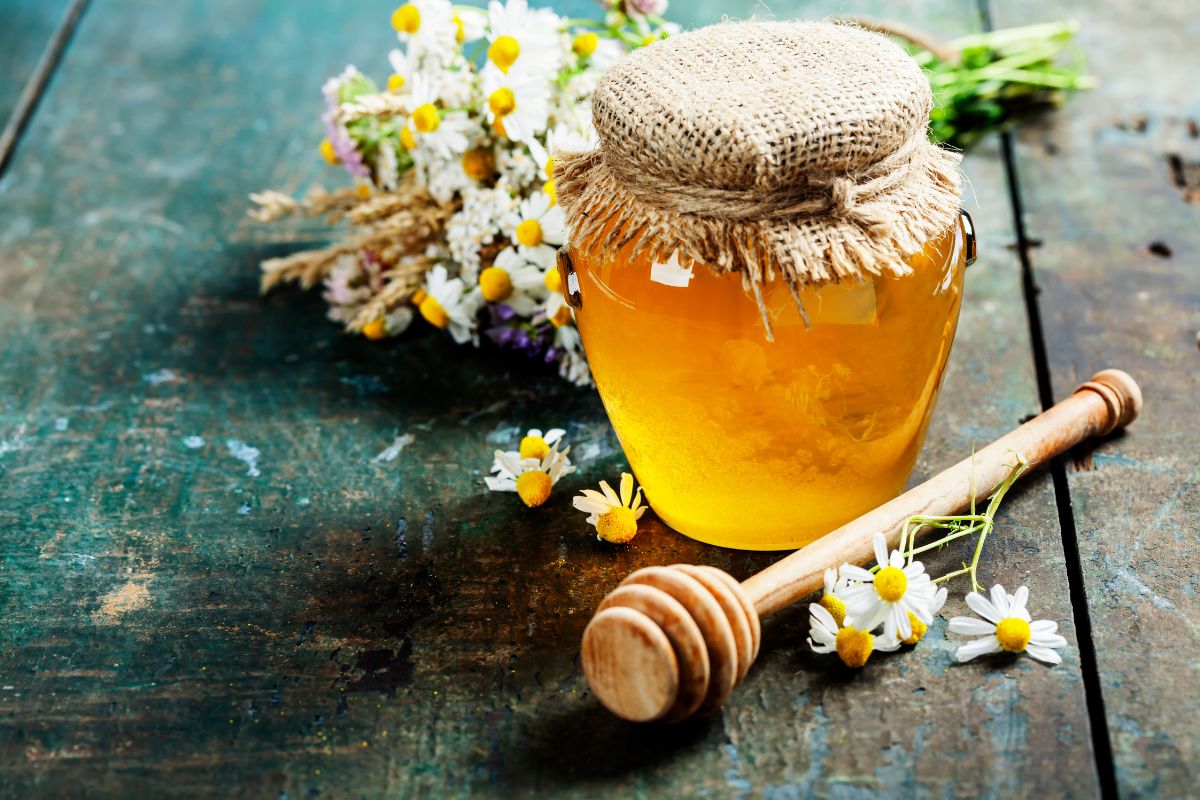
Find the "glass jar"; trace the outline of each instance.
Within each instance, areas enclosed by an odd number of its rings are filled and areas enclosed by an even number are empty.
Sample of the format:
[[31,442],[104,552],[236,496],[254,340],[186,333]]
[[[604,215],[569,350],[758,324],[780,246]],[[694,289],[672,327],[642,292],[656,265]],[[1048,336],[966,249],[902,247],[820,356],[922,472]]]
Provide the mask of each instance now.
[[762,287],[775,341],[767,341],[758,304],[744,289],[740,273],[716,274],[703,264],[653,263],[645,256],[632,256],[632,244],[610,253],[583,240],[566,250],[564,281],[598,390],[629,462],[655,512],[667,525],[699,541],[744,550],[796,549],[897,495],[904,487],[919,452],[944,373],[960,310],[964,269],[975,241],[966,215],[909,261],[912,275],[808,288],[800,292],[807,324],[788,289],[777,280]]

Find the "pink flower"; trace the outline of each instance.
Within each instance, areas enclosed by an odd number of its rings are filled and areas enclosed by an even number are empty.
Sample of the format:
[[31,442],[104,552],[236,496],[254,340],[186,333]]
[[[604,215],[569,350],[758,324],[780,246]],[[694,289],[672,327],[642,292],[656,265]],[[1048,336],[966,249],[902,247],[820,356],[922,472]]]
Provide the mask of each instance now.
[[632,17],[637,16],[663,16],[667,10],[668,4],[668,0],[625,0],[625,10],[628,15]]

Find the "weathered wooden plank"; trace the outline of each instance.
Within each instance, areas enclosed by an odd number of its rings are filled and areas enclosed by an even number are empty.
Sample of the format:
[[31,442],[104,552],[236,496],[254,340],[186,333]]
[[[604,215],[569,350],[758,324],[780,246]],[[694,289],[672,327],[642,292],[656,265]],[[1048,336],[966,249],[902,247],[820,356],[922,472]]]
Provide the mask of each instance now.
[[0,6],[0,86],[0,174],[3,169],[20,128],[45,84],[84,4],[67,0],[5,0]]
[[1200,735],[1195,652],[1200,643],[1195,569],[1200,443],[1200,195],[1180,184],[1195,177],[1200,158],[1200,99],[1195,90],[1194,43],[1200,31],[1193,9],[1176,4],[1054,2],[994,3],[997,23],[1004,26],[1067,16],[1080,21],[1080,41],[1101,87],[1071,101],[1070,109],[1022,132],[1016,150],[1027,227],[1040,245],[1032,251],[1053,387],[1057,397],[1098,366],[1120,366],[1138,378],[1146,394],[1145,414],[1128,433],[1080,457],[1068,475],[1120,791],[1128,797],[1185,796],[1200,786]]
[[[319,321],[320,301],[289,294],[256,301],[254,265],[272,234],[243,223],[244,194],[267,184],[300,189],[316,178],[317,86],[351,55],[373,56],[382,71],[388,8],[255,2],[157,4],[127,0],[88,15],[0,193],[0,607],[0,757],[7,767],[0,795],[121,792],[136,783],[144,793],[397,795],[700,795],[847,796],[887,790],[894,794],[1012,796],[1093,792],[1095,781],[1077,659],[1050,671],[1026,661],[951,667],[953,646],[939,620],[920,649],[851,676],[807,652],[802,610],[772,620],[756,670],[718,717],[669,729],[628,727],[596,707],[579,672],[576,646],[587,618],[605,591],[638,565],[691,560],[747,576],[773,557],[702,547],[653,524],[625,551],[597,543],[565,501],[575,489],[619,472],[623,462],[596,398],[541,372],[417,332],[392,346],[347,339]],[[1003,184],[994,144],[968,158],[983,239],[943,397],[919,470],[925,474],[1008,429],[1037,406],[1030,353]],[[1030,581],[1040,613],[1060,621],[1073,640],[1053,498],[1045,476],[1035,476],[1013,496],[994,539],[989,578]],[[565,424],[583,467],[542,511],[521,512],[510,497],[484,495],[479,480],[491,450],[532,425]],[[948,3],[935,31],[970,30],[978,20]],[[399,431],[415,439],[394,463],[372,461]],[[843,9],[830,5],[783,5],[777,16],[825,16]],[[737,11],[711,3],[694,10],[693,23]],[[904,4],[870,5],[868,14],[912,17]],[[945,572],[961,555],[948,551],[934,566]]]

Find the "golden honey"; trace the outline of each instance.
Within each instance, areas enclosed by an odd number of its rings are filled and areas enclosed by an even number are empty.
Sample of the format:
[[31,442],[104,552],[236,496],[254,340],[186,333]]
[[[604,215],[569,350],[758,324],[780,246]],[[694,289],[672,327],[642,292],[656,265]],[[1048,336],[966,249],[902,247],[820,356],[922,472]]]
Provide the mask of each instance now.
[[759,550],[796,549],[899,494],[917,458],[945,369],[958,318],[965,262],[965,232],[960,222],[910,260],[912,275],[850,284],[832,284],[800,292],[810,327],[805,323],[788,288],[777,282],[763,287],[775,341],[767,341],[756,301],[744,291],[740,274],[717,275],[704,265],[657,264],[644,257],[630,257],[631,247],[605,254],[583,242],[569,250],[579,289],[576,320],[599,392],[630,464],[652,508],[667,525],[697,540],[728,547]]

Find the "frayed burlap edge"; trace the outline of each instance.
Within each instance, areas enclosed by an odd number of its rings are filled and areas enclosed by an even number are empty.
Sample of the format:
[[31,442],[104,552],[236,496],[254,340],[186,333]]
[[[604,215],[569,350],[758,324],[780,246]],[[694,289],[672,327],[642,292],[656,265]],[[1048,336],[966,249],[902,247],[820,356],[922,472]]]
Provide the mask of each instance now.
[[909,259],[948,230],[957,218],[960,203],[961,155],[928,142],[918,157],[921,163],[902,183],[871,199],[872,213],[840,213],[836,210],[794,218],[734,219],[682,213],[641,201],[605,164],[602,148],[585,152],[555,153],[555,183],[558,202],[564,211],[569,241],[575,246],[615,251],[633,243],[632,255],[645,254],[658,261],[666,261],[676,251],[683,260],[706,265],[716,273],[741,272],[744,287],[759,306],[768,340],[773,338],[762,292],[762,284],[781,278],[804,313],[798,293],[802,287],[910,275]]

